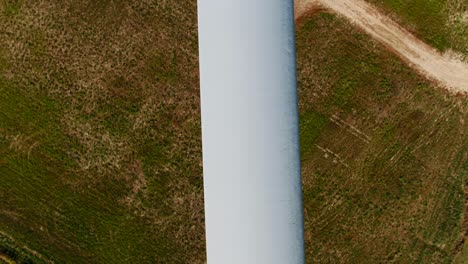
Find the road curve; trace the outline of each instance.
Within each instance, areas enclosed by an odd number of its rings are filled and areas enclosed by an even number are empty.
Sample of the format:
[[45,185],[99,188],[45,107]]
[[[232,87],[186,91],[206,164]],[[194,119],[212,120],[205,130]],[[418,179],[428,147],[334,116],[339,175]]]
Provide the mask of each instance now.
[[296,0],[296,19],[310,11],[316,9],[321,6],[331,10],[343,16],[366,32],[379,42],[389,48],[413,68],[420,72],[428,78],[435,81],[452,92],[457,93],[468,94],[468,65],[461,61],[449,56],[441,54],[435,49],[417,38],[388,17],[380,13],[376,8],[362,0]]

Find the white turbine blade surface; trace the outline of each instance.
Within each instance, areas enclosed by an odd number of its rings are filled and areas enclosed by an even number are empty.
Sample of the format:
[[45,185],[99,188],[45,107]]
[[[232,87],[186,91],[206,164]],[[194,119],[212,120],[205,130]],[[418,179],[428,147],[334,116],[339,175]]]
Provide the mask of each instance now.
[[208,264],[228,263],[247,264],[304,263],[303,214],[301,188],[295,54],[293,0],[199,0],[198,5],[203,153],[207,251]]

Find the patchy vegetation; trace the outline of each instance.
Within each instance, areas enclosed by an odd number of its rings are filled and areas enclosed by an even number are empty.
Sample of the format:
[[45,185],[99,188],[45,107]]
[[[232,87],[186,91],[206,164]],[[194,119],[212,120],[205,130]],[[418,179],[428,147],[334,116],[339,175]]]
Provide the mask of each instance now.
[[[18,262],[97,263],[204,263],[205,257],[196,22],[196,1],[26,1],[2,0],[0,7],[0,227],[0,263],[3,255]],[[315,262],[376,263],[382,260],[407,263],[448,263],[462,248],[463,187],[468,173],[467,150],[466,99],[449,96],[415,74],[395,57],[347,23],[326,12],[304,19],[297,35],[305,216],[308,261]]]
[[34,263],[41,264],[46,262],[42,256],[38,253],[24,246],[22,247],[16,243],[14,239],[7,235],[0,232],[0,263],[9,264],[13,264]]
[[117,1],[2,1],[0,16],[0,172],[0,230],[12,237],[20,244],[40,252],[45,259],[61,263],[198,263],[204,258],[203,199],[201,180],[201,153],[199,109],[195,2]]
[[450,97],[416,74],[401,61],[358,30],[331,14],[321,13],[303,20],[297,33],[301,126],[302,146],[304,197],[308,263],[377,263],[381,262],[412,263],[450,263],[463,244],[464,193],[468,172],[466,125],[467,107],[466,98]]
[[430,1],[424,0],[367,0],[371,3],[381,7],[392,14],[393,19],[398,21],[418,37],[431,45],[441,51],[445,51],[451,49],[463,55],[465,60],[468,59],[468,2],[464,0],[434,0]]

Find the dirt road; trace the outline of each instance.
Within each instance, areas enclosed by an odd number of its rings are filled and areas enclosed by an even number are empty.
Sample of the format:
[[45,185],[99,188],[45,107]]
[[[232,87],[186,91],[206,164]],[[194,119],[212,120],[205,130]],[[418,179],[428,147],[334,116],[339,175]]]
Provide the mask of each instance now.
[[296,19],[309,11],[316,9],[321,6],[331,10],[345,17],[353,23],[369,34],[375,39],[393,51],[412,67],[431,79],[455,93],[461,93],[468,94],[468,65],[456,59],[452,56],[440,54],[438,51],[420,40],[386,16],[380,13],[376,8],[362,0],[296,0]]

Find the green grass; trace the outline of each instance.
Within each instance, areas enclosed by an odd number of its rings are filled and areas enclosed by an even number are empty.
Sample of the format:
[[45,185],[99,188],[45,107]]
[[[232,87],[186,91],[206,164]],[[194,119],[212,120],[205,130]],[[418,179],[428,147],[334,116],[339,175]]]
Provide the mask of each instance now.
[[[12,239],[4,235],[0,234],[0,263],[4,263],[8,264],[12,263],[16,264],[17,263],[36,263],[40,264],[45,263],[44,260],[39,257],[35,256],[32,252],[29,252],[15,243]],[[2,262],[2,254],[8,257],[8,261]]]
[[328,120],[327,120],[325,116],[312,110],[301,115],[300,120],[300,125],[301,151],[302,149],[301,155],[304,156],[308,155],[306,151],[313,148],[314,144],[320,135]]
[[461,252],[460,251],[460,255],[455,259],[454,264],[464,264],[468,258],[468,245],[466,244],[464,244],[464,245]]
[[21,0],[2,0],[0,3],[2,7],[3,13],[4,16],[8,17],[12,17],[19,14],[22,4],[23,1]]
[[[80,191],[70,183],[76,177],[72,171],[75,167],[63,151],[64,147],[73,148],[65,135],[60,131],[61,125],[58,121],[61,111],[55,102],[40,94],[25,93],[24,89],[35,90],[31,87],[18,87],[13,83],[2,80],[0,104],[5,109],[0,116],[0,127],[3,135],[31,135],[30,139],[20,143],[25,146],[11,147],[3,142],[0,163],[0,174],[2,178],[0,185],[3,204],[2,209],[19,215],[19,219],[5,215],[1,215],[0,228],[22,241],[28,241],[28,246],[41,249],[44,242],[51,250],[44,249],[42,253],[49,259],[85,262],[89,261],[123,263],[128,261],[151,262],[170,258],[175,249],[174,245],[163,233],[152,231],[144,221],[126,211],[124,207],[116,205],[115,201],[120,198],[120,194],[128,192],[126,185],[121,181],[105,179],[97,186],[89,187]],[[51,233],[61,238],[51,241],[49,237]],[[31,148],[33,142],[39,142],[36,148]]]
[[[179,59],[177,45],[193,46],[185,32],[158,20],[162,17],[176,17],[173,22],[186,18],[169,13],[165,7],[136,2],[127,7],[144,16],[148,27],[143,39],[129,38],[127,33],[114,39],[104,31],[115,33],[118,22],[114,19],[119,12],[112,2],[76,5],[61,0],[45,7],[30,3],[21,7],[28,11],[46,8],[30,26],[30,16],[13,17],[4,13],[0,18],[0,172],[0,230],[14,239],[14,247],[5,242],[2,251],[19,262],[29,252],[25,247],[38,251],[43,259],[63,263],[188,263],[204,254],[204,243],[198,243],[203,235],[203,223],[197,218],[192,218],[193,212],[202,213],[199,158],[200,132],[192,129],[197,120],[187,120],[199,107],[189,95],[179,98],[173,87],[187,87],[192,77],[179,77],[181,72],[189,73],[194,62]],[[170,40],[153,45],[161,30],[173,35]],[[86,12],[94,4],[99,5],[99,19],[90,19],[95,13]],[[13,48],[6,48],[6,39],[22,44]],[[194,10],[194,6],[184,4],[185,11]],[[192,15],[185,23],[190,23],[197,18]],[[160,50],[175,50],[167,55]],[[190,135],[181,133],[190,128]],[[178,45],[175,39],[186,41]],[[136,45],[132,41],[148,42]],[[147,49],[150,42],[154,49]],[[109,49],[112,45],[120,50]],[[112,69],[102,67],[103,63]]]
[[422,0],[386,0],[382,1],[370,0],[370,2],[383,8],[402,21],[403,25],[408,28],[419,37],[429,44],[441,51],[444,51],[450,48],[463,54],[468,57],[468,23],[463,21],[463,12],[466,12],[468,6],[466,2],[457,0],[434,0],[430,1]]
[[450,263],[455,253],[460,237],[464,203],[463,184],[466,179],[465,139],[463,135],[468,129],[460,120],[467,116],[462,108],[453,107],[457,104],[467,105],[461,99],[445,97],[442,90],[435,89],[397,58],[381,48],[376,48],[374,42],[346,22],[330,14],[312,16],[299,25],[297,34],[298,70],[309,74],[299,74],[299,92],[301,116],[301,139],[306,229],[306,255],[310,263],[377,263],[383,261],[402,263]]
[[156,78],[157,81],[174,82],[179,78],[177,70],[177,56],[174,52],[170,55],[163,53],[158,54],[154,55],[150,60],[148,74],[150,78]]

